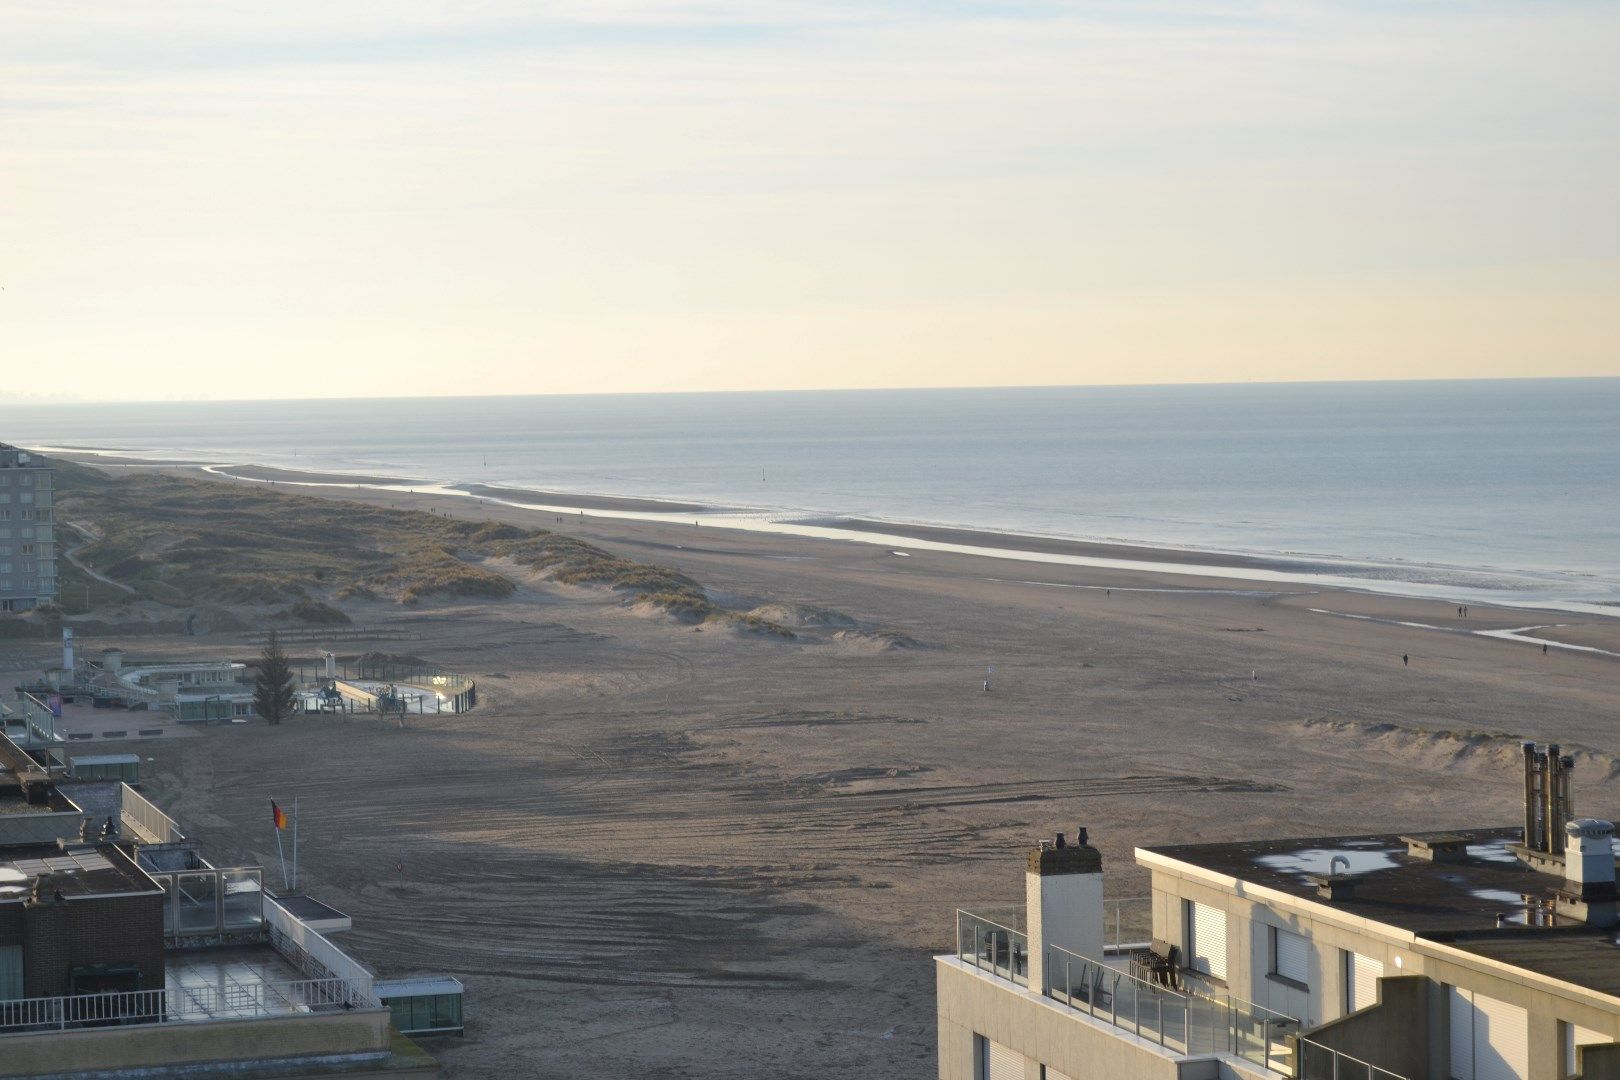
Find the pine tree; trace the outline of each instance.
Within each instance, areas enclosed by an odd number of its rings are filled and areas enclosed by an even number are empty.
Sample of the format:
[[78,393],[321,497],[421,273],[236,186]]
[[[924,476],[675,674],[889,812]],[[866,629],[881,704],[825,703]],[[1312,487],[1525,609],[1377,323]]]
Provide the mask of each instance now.
[[296,702],[292,669],[275,633],[271,631],[258,664],[254,693],[254,708],[257,714],[271,724],[278,724],[293,714]]

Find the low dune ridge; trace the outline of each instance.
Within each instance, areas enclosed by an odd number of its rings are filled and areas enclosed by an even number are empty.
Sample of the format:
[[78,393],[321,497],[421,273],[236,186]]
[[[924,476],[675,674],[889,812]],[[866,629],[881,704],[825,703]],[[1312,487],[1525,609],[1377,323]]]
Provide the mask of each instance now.
[[851,628],[857,625],[854,619],[837,611],[801,604],[779,603],[767,603],[753,608],[747,614],[787,627],[796,629]]
[[[1437,769],[1465,768],[1497,775],[1522,763],[1522,737],[1504,730],[1429,729],[1392,722],[1375,722],[1319,717],[1302,720],[1298,726],[1302,733],[1314,736],[1341,737],[1365,749],[1427,762]],[[1620,756],[1571,743],[1561,744],[1562,753],[1574,758],[1579,771],[1590,776],[1594,771],[1604,782],[1620,776]]]

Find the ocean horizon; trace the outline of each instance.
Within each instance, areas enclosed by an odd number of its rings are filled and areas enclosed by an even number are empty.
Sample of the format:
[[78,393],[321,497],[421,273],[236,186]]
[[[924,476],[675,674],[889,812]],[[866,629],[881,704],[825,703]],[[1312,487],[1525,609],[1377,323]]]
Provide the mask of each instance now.
[[1216,553],[1277,561],[1303,580],[1341,578],[1374,591],[1598,611],[1620,607],[1620,378],[763,392],[332,400],[8,405],[0,422],[0,441],[203,465],[244,465],[408,479],[425,487],[485,486],[699,504],[678,518],[773,531],[818,531],[851,519]]

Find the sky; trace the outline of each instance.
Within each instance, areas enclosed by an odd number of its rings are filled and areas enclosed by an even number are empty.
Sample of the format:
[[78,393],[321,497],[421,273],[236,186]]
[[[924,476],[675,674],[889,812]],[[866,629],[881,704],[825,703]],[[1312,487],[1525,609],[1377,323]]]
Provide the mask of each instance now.
[[326,0],[0,1],[0,398],[223,398],[1614,375],[1620,364],[1620,6],[1604,0],[1298,2],[1007,0],[668,0]]

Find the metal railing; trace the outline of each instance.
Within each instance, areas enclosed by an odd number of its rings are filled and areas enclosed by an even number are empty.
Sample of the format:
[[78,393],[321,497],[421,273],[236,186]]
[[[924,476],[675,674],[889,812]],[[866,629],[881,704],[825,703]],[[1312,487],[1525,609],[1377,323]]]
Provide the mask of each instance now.
[[1022,986],[1028,986],[1028,940],[1025,934],[960,909],[956,912],[957,934],[957,954],[960,959],[983,970],[989,971]]
[[373,996],[343,979],[330,978],[280,983],[246,983],[228,986],[205,986],[0,1001],[0,1036],[87,1027],[200,1022],[309,1014],[342,1009],[379,1007]]
[[273,947],[308,976],[319,978],[335,978],[353,988],[355,993],[371,1000],[374,996],[375,976],[366,968],[329,941],[325,936],[275,902],[266,902],[263,906],[263,915]]
[[1302,1037],[1299,1041],[1298,1071],[1293,1074],[1299,1080],[1407,1080],[1404,1076],[1342,1053]]
[[1093,959],[1051,945],[1046,951],[1046,996],[1182,1055],[1228,1053],[1286,1076],[1293,1076],[1294,1048],[1300,1028],[1298,1020],[1230,996],[1212,997],[1181,992],[1147,981]]
[[120,811],[121,823],[144,835],[150,843],[173,843],[185,839],[175,821],[138,793],[126,783],[120,783]]
[[1105,912],[1105,952],[1117,953],[1134,948],[1145,948],[1152,939],[1152,897],[1133,897],[1103,901]]
[[[1303,1080],[1409,1080],[1405,1076],[1376,1066],[1303,1037],[1299,1020],[1227,994],[1190,993],[1151,982],[1100,961],[1049,945],[1045,955],[1043,995],[1180,1055],[1230,1054],[1282,1076]],[[1029,987],[1027,935],[961,909],[956,912],[957,956],[964,962],[1022,986]],[[1114,906],[1108,927],[1115,952],[1127,951],[1134,923],[1120,908],[1150,902],[1147,898],[1107,901]]]

